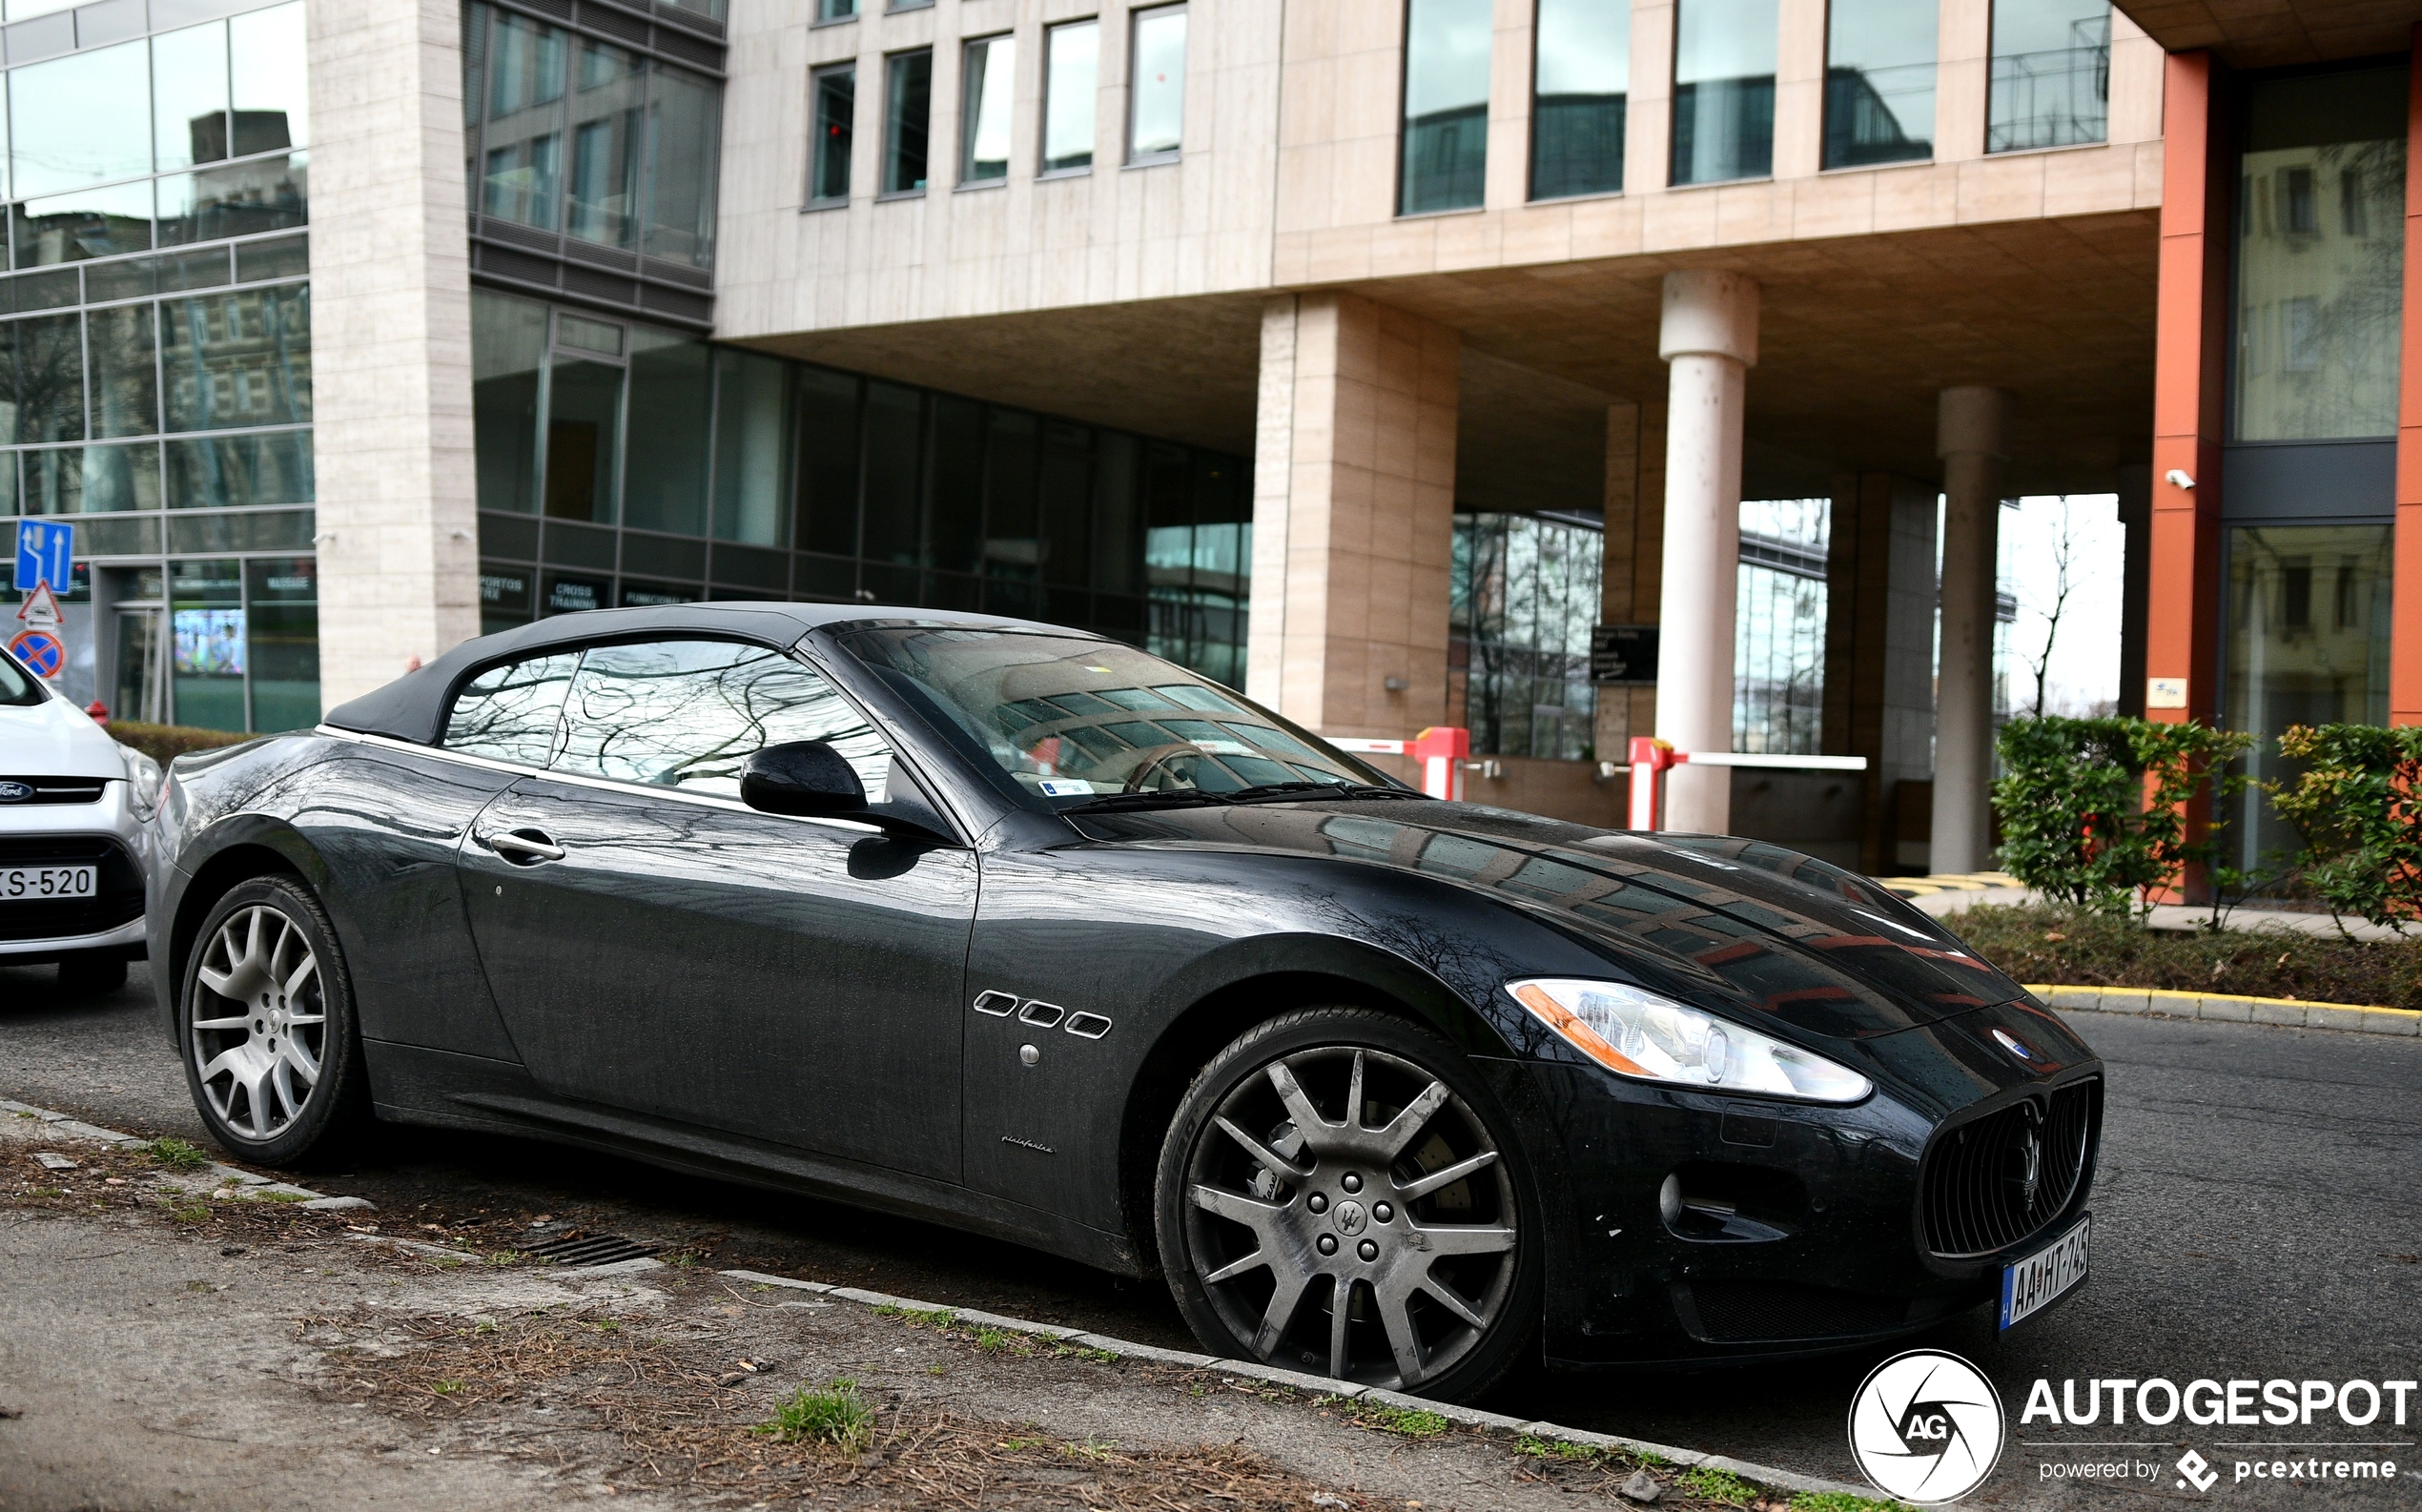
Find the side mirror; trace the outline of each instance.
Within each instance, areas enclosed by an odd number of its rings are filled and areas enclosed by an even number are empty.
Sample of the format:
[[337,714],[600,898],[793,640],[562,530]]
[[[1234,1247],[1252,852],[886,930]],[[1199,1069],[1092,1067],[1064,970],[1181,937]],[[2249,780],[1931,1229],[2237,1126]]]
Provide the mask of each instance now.
[[850,764],[825,741],[796,741],[765,746],[749,757],[741,771],[739,794],[743,802],[759,811],[794,816],[864,817],[868,806],[864,787]]

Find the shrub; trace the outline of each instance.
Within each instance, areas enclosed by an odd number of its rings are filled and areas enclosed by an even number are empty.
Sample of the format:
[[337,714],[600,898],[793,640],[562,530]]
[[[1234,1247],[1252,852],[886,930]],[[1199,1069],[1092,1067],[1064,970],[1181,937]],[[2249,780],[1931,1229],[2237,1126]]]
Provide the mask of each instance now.
[[778,1403],[772,1419],[756,1426],[755,1432],[781,1441],[831,1444],[852,1453],[862,1452],[872,1445],[874,1432],[874,1411],[864,1400],[854,1379],[839,1377],[822,1391],[801,1386],[790,1398]]
[[2006,775],[1994,784],[1993,796],[2003,834],[2002,868],[2031,889],[2082,908],[2124,910],[2138,892],[2170,884],[2186,865],[2211,865],[2219,851],[2209,833],[2191,841],[2184,808],[2208,783],[2221,797],[2243,788],[2244,777],[2213,774],[2253,745],[2253,737],[2195,724],[2161,724],[2134,718],[2083,719],[2042,717],[2012,720],[2001,732],[1999,746]]
[[2342,920],[2348,913],[2400,931],[2422,917],[2422,726],[2391,727],[2338,724],[2316,726],[2294,725],[2280,736],[2281,754],[2307,766],[2292,784],[2264,785],[2274,807],[2296,827],[2305,844],[2296,858],[2303,881]]
[[107,732],[119,743],[143,752],[166,767],[177,755],[237,744],[256,738],[246,733],[135,722],[113,720],[107,726]]

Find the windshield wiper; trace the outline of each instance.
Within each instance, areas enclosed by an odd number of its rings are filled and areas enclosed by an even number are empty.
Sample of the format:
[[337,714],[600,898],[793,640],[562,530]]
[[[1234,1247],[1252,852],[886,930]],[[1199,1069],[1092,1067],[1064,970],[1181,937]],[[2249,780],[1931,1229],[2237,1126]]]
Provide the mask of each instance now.
[[1117,811],[1175,807],[1218,806],[1227,804],[1229,796],[1201,789],[1177,788],[1116,794],[1096,798],[1057,810],[1063,814]]
[[1258,785],[1236,790],[1225,795],[1231,802],[1246,802],[1313,798],[1354,800],[1370,797],[1418,798],[1426,795],[1408,790],[1373,785],[1303,781]]

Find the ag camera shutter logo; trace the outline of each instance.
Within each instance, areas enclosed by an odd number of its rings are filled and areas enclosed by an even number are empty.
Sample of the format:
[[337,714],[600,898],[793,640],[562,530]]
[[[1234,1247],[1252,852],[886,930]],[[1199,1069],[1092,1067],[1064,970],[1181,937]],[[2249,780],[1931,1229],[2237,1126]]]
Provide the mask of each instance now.
[[1991,1473],[2004,1445],[2005,1420],[1999,1395],[1991,1382],[1966,1359],[1940,1351],[1919,1350],[1899,1354],[1873,1370],[1854,1396],[1849,1420],[1849,1444],[1863,1474],[1886,1495],[1912,1502],[1941,1503],[1956,1501],[1978,1488]]

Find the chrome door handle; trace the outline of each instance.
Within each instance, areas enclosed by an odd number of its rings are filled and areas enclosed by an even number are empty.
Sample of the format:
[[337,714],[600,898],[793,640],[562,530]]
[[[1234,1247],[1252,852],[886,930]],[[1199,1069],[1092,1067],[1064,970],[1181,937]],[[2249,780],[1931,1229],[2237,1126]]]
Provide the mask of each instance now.
[[481,836],[484,844],[509,860],[539,861],[558,861],[564,859],[566,852],[536,832],[497,831]]

